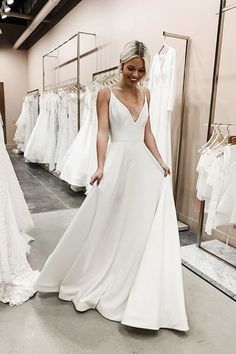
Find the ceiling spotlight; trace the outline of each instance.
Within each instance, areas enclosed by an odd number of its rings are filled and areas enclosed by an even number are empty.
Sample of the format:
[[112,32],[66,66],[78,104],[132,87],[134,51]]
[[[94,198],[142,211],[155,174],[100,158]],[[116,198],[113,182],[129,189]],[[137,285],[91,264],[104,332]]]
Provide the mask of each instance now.
[[2,4],[4,12],[6,13],[11,11],[11,8],[7,5],[5,1],[3,1]]
[[7,0],[7,4],[10,5],[12,5],[14,2],[14,0]]

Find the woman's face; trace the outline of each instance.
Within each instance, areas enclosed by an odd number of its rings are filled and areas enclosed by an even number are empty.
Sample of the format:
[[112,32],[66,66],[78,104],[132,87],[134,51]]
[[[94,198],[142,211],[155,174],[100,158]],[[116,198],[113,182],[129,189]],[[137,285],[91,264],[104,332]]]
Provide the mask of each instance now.
[[122,72],[123,76],[123,80],[125,80],[126,84],[130,86],[134,86],[135,85],[144,77],[145,73],[145,65],[144,60],[138,57],[137,57],[130,60],[123,64]]

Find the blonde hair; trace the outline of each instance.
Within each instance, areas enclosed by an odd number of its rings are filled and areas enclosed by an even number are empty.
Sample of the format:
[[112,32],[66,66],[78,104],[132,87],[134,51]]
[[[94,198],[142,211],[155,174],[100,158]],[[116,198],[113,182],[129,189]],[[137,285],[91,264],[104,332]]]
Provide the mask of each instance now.
[[137,57],[141,58],[144,62],[145,68],[145,77],[148,75],[150,63],[150,55],[148,50],[144,43],[136,40],[127,43],[124,47],[120,55],[120,64],[119,68],[122,70],[124,64],[130,60]]

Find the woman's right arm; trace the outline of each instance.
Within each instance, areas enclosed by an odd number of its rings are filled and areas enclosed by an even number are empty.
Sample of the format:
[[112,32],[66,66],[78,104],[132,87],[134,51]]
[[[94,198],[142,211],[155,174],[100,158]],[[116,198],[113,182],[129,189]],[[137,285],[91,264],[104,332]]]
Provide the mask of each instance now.
[[108,106],[109,108],[110,90],[107,88],[103,88],[99,90],[97,98],[97,112],[98,122],[97,145],[97,169],[90,179],[90,184],[94,184],[96,180],[98,185],[103,176],[103,172],[107,147],[109,136],[109,113]]

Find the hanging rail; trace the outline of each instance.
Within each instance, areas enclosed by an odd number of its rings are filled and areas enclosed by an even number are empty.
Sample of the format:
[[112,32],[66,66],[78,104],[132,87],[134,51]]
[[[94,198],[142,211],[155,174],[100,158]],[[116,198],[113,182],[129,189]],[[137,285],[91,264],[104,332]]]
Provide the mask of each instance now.
[[[229,5],[224,7],[222,11],[223,13],[231,10],[235,8],[236,8],[236,3]],[[221,13],[219,12],[215,15],[219,15]]]
[[219,123],[215,123],[217,122],[211,124],[212,127],[216,126],[223,127],[236,127],[236,125],[234,124],[229,123],[227,124],[223,123],[225,124]]
[[168,33],[170,32],[163,31],[163,36],[165,36],[179,39],[190,40],[190,37],[189,36],[181,35],[173,33]]
[[92,78],[94,79],[95,76],[108,72],[113,71],[118,69],[118,66],[116,66],[106,69],[103,70],[98,72],[93,73]]
[[77,34],[76,32],[76,34],[72,36],[68,39],[66,40],[62,43],[53,49],[43,56],[43,57],[47,56],[52,53],[56,50],[58,49],[67,43],[74,38],[76,38],[78,34],[79,33],[79,34],[83,34],[96,36],[96,34],[94,33],[82,32],[78,32]]
[[39,89],[35,89],[33,90],[27,91],[27,95],[28,94],[34,93],[34,92],[39,94]]

